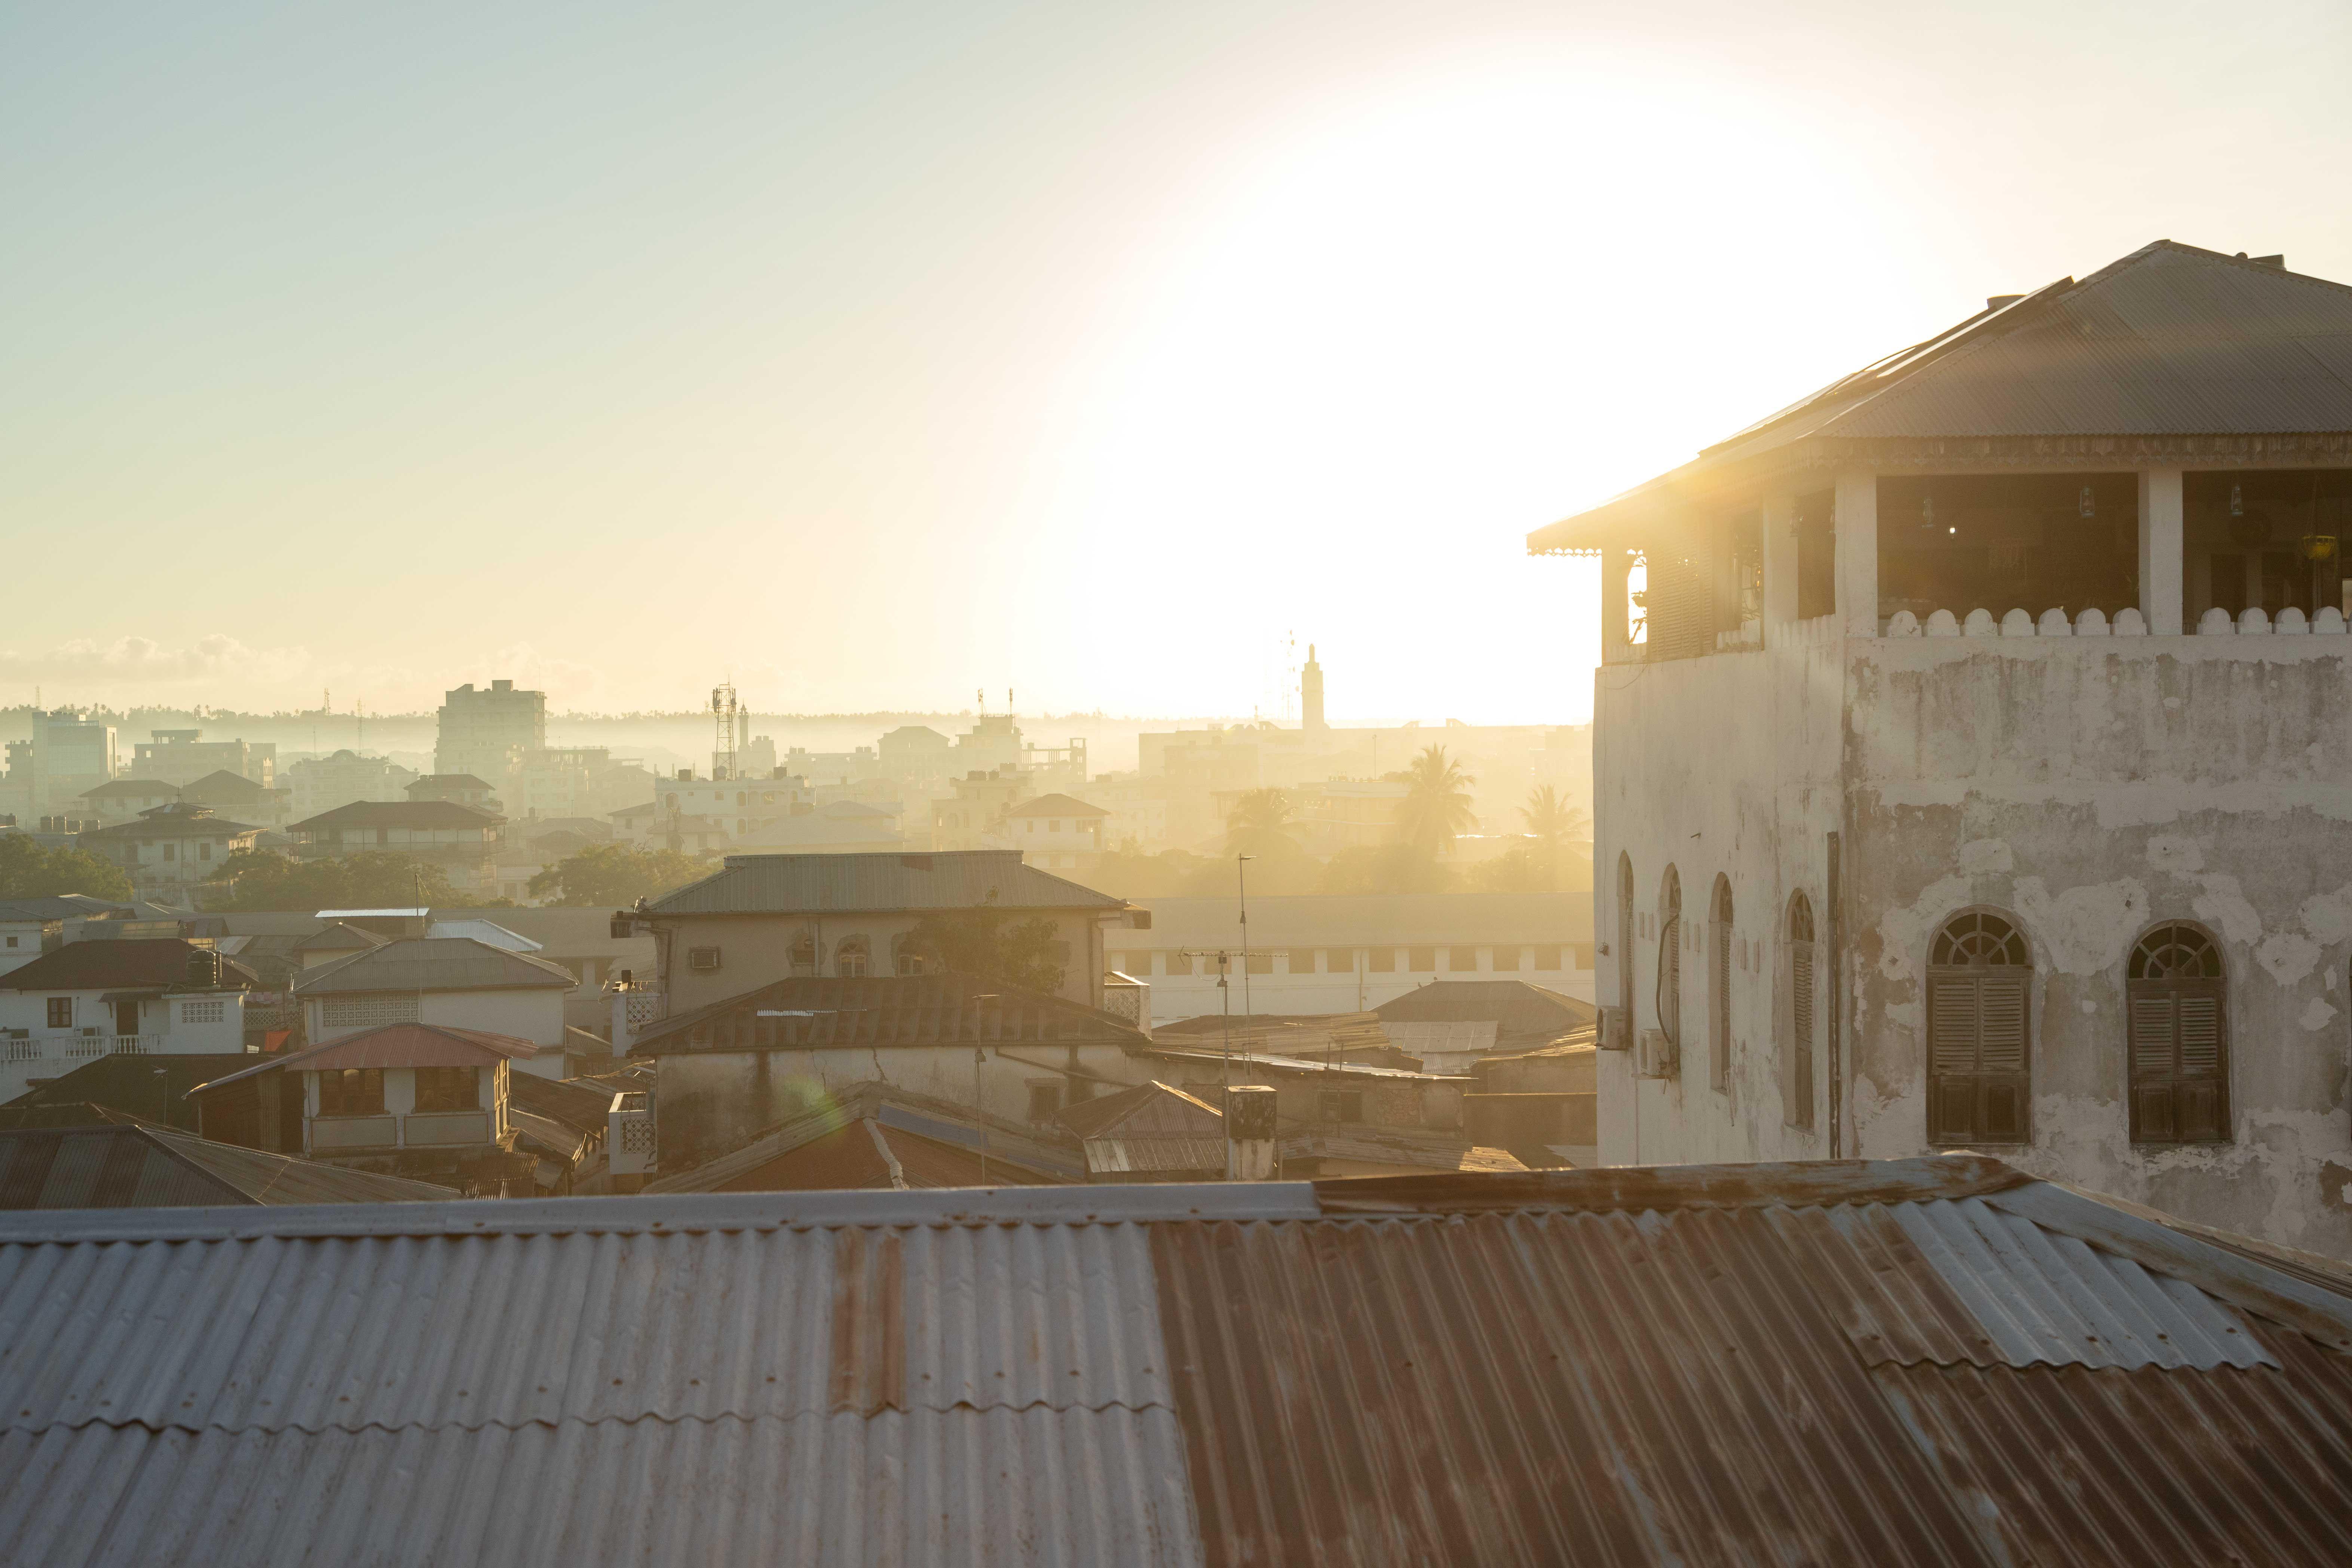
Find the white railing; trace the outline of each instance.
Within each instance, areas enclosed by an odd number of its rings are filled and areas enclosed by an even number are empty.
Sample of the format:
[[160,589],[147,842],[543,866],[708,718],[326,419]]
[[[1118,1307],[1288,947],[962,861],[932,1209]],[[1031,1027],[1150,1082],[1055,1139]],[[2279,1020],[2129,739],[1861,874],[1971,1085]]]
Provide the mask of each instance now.
[[163,1034],[113,1035],[58,1034],[24,1037],[9,1037],[0,1042],[0,1060],[14,1062],[92,1059],[110,1054],[152,1055],[165,1052],[170,1037]]
[[[1885,637],[1962,637],[1979,638],[2140,637],[2147,635],[2145,620],[2136,608],[2119,610],[2112,623],[2097,609],[2085,609],[2070,620],[2062,608],[2046,609],[2037,617],[2021,608],[2011,608],[1997,620],[1988,609],[1979,607],[1959,617],[1948,608],[1933,611],[1923,623],[1912,611],[1900,611],[1882,623]],[[2259,608],[2249,608],[2234,620],[2219,607],[2205,612],[2197,627],[2198,636],[2263,635],[2344,635],[2348,627],[2342,611],[2328,605],[2309,617],[2291,607],[2281,611],[2274,623]]]

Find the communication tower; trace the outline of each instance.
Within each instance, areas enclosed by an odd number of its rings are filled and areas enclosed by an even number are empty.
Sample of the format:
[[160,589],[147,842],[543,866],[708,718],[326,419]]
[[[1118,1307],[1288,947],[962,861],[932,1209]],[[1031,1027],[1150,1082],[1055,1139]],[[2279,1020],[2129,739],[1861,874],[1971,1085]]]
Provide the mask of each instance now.
[[710,703],[715,723],[716,740],[713,755],[714,766],[724,770],[719,776],[731,779],[738,775],[738,722],[742,711],[732,680],[712,689]]

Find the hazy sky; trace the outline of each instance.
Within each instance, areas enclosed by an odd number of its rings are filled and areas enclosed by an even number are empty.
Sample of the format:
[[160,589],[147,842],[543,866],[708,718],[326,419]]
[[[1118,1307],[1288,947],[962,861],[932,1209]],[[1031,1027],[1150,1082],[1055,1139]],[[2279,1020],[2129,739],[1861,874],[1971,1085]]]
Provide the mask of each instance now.
[[547,689],[558,708],[691,707],[727,673],[761,710],[953,707],[1013,686],[1024,709],[1281,712],[1285,637],[1321,645],[1335,716],[1538,721],[1586,716],[1595,643],[1591,566],[1524,557],[1524,531],[1638,481],[1798,395],[1979,307],[2167,237],[2352,280],[2352,5],[2177,4],[1343,3],[243,5],[10,6],[0,20],[0,701],[195,700],[247,706],[429,707],[444,685],[504,674]]

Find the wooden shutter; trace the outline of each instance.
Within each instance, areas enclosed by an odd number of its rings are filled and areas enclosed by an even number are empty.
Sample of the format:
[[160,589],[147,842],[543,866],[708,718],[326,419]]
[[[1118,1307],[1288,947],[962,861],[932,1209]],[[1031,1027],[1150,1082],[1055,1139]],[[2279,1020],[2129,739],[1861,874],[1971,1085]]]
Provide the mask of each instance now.
[[1728,921],[1711,921],[1712,951],[1710,971],[1710,1086],[1720,1089],[1727,1086],[1729,1047],[1729,1012],[1731,929]]
[[2134,981],[2129,1000],[2129,1041],[2131,1136],[2136,1142],[2225,1142],[2229,1136],[2226,1016],[2221,982],[2212,980]]
[[1813,1121],[1813,1070],[1814,955],[1811,942],[1790,942],[1791,1021],[1790,1121],[1801,1127],[1811,1127]]
[[1929,1133],[1936,1142],[2026,1142],[2030,1102],[2030,1076],[2026,984],[2030,971],[2010,970],[1951,971],[1931,973],[1929,1010]]

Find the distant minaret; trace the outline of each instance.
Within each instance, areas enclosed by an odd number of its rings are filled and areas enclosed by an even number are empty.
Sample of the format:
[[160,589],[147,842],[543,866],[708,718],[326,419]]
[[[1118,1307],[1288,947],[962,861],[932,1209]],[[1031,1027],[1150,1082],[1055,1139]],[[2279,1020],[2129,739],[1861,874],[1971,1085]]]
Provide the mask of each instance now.
[[1326,731],[1323,673],[1317,659],[1315,645],[1310,643],[1309,655],[1301,671],[1301,708],[1303,731],[1313,735]]

